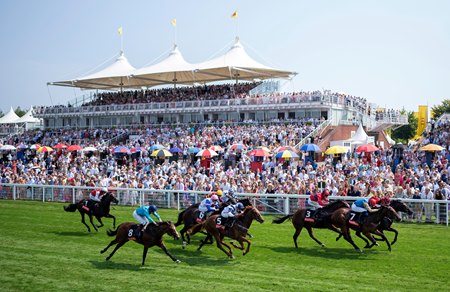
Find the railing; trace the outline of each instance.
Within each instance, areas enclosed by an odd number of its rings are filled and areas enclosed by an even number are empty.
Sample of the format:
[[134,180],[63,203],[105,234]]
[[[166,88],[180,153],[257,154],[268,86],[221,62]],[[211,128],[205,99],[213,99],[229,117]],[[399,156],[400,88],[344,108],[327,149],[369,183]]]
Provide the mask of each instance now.
[[301,139],[299,143],[294,146],[295,150],[296,149],[300,147],[306,143],[309,138],[314,136],[315,135],[320,131],[326,127],[331,124],[331,119],[327,120],[318,125],[314,130],[302,139]]
[[[196,191],[164,190],[146,189],[110,188],[118,200],[120,205],[129,205],[134,206],[141,205],[151,202],[162,208],[174,208],[179,209],[187,207],[194,203],[200,202],[208,192]],[[69,186],[35,185],[9,184],[0,184],[0,199],[23,200],[36,200],[44,202],[63,202],[74,203],[88,196],[93,187]],[[308,196],[295,194],[266,194],[238,193],[237,197],[249,197],[253,205],[257,207],[264,214],[291,214],[299,208],[305,208]],[[413,215],[401,214],[404,221],[417,222],[423,222],[427,219],[437,224],[446,224],[448,227],[449,217],[449,205],[450,201],[444,200],[430,200],[400,199],[404,202],[415,212]],[[337,197],[329,196],[330,200],[341,200],[354,201],[358,197]]]
[[313,105],[323,105],[332,106],[332,105],[360,110],[363,109],[356,104],[336,98],[333,96],[318,94],[302,94],[298,95],[286,94],[258,97],[252,97],[229,99],[201,100],[183,101],[154,102],[134,104],[116,104],[92,106],[70,107],[61,106],[53,107],[34,107],[36,117],[43,117],[48,115],[69,114],[78,115],[97,114],[107,114],[105,113],[116,114],[139,111],[148,112],[170,112],[195,111],[207,109],[225,108],[228,110],[244,109],[249,107],[258,108],[269,105],[274,106],[290,105],[295,104],[307,108]]

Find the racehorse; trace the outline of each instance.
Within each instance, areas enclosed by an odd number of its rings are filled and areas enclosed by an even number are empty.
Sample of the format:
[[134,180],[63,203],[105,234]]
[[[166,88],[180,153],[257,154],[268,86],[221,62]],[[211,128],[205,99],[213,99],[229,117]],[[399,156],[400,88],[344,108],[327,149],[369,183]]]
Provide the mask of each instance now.
[[[64,206],[64,210],[68,212],[75,212],[77,209],[81,215],[81,221],[87,228],[89,233],[91,232],[90,227],[86,224],[85,219],[85,214],[89,215],[90,223],[97,232],[100,227],[104,226],[103,221],[102,223],[101,217],[112,218],[113,220],[113,228],[115,228],[115,216],[110,214],[110,206],[111,202],[118,204],[118,200],[114,196],[113,194],[108,192],[100,198],[102,200],[91,208],[86,207],[86,202],[89,200],[84,199],[75,204],[71,204],[67,206]],[[96,226],[93,222],[93,215],[97,219],[100,225]]]
[[[221,215],[211,215],[202,223],[202,227],[208,232],[208,237],[214,237],[216,241],[217,247],[221,250],[230,258],[234,258],[231,247],[223,241],[225,236],[234,239],[238,241],[240,245],[239,246],[232,242],[231,243],[236,249],[244,250],[244,241],[248,244],[243,254],[244,256],[248,253],[250,249],[251,241],[246,238],[247,232],[251,225],[254,219],[255,220],[260,223],[264,223],[264,219],[256,207],[250,205],[245,208],[243,212],[236,217],[236,221],[233,226],[226,230],[217,228],[217,218]],[[205,239],[201,244],[198,249],[199,251],[202,246],[206,243],[207,239]],[[227,247],[228,251],[224,249],[223,246]],[[188,230],[188,234],[192,230]]]
[[[392,245],[396,243],[398,235],[398,231],[396,229],[392,228],[392,224],[393,222],[390,218],[386,217],[384,217],[377,229],[382,232],[386,230],[395,233],[394,239],[393,240],[390,244]],[[390,206],[397,212],[403,212],[409,214],[407,215],[412,215],[413,211],[403,202],[399,200],[391,200],[390,202]],[[339,240],[342,235],[341,233],[341,235],[335,240]],[[371,248],[375,245],[371,245],[367,248]],[[377,238],[373,237],[377,240],[383,240],[378,238]],[[369,244],[366,240],[366,246]]]
[[[165,245],[162,239],[163,235],[167,233],[168,235],[173,236],[175,240],[179,240],[179,235],[173,223],[169,221],[161,222],[156,225],[151,224],[144,230],[141,238],[136,238],[135,241],[140,244],[144,245],[142,263],[144,266],[148,248],[156,245],[160,247],[174,262],[179,263],[181,262],[170,254]],[[116,230],[108,230],[107,233],[108,236],[116,236],[116,238],[110,242],[108,246],[99,252],[102,254],[107,251],[108,248],[116,244],[117,244],[112,252],[106,259],[108,261],[120,247],[130,240],[129,236],[133,229],[137,224],[133,222],[127,222],[120,224]]]
[[[332,223],[335,227],[340,228],[343,237],[359,252],[362,250],[356,245],[351,237],[349,229],[353,229],[357,232],[355,234],[366,242],[365,248],[369,248],[377,244],[371,233],[381,236],[382,240],[386,241],[389,251],[391,251],[391,246],[389,242],[385,236],[381,231],[377,229],[382,220],[386,217],[390,218],[392,220],[396,219],[401,220],[400,216],[398,214],[392,207],[388,206],[381,206],[379,210],[375,212],[369,213],[368,217],[364,221],[362,224],[357,226],[349,223],[351,208],[345,208],[339,209],[332,213],[331,219]],[[365,235],[372,243],[372,246],[370,246],[367,240],[361,236],[361,233]],[[340,239],[338,237],[336,240]]]
[[333,212],[339,209],[344,208],[349,208],[349,204],[347,202],[340,200],[337,201],[333,202],[324,207],[320,209],[321,216],[320,216],[319,220],[309,221],[305,220],[305,218],[310,217],[309,214],[310,210],[304,209],[298,209],[294,214],[290,214],[286,216],[279,218],[274,219],[272,222],[276,224],[280,224],[284,222],[287,218],[292,218],[292,224],[296,230],[293,236],[294,243],[296,248],[298,248],[297,239],[302,231],[303,227],[307,229],[309,236],[316,242],[323,247],[326,246],[315,237],[313,232],[313,228],[326,228],[338,233],[342,233],[331,223],[331,216]]
[[[186,209],[179,213],[177,223],[176,221],[175,226],[180,226],[178,225],[184,224],[183,228],[179,231],[182,239],[182,245],[184,249],[188,243],[190,245],[190,236],[195,234],[201,230],[202,225],[196,222],[196,220],[200,211],[198,209],[199,204],[194,204]],[[246,198],[238,201],[245,206],[250,206],[251,204],[250,199]],[[217,210],[212,214],[219,214],[223,210],[224,206],[222,206]],[[187,231],[191,229],[191,233],[187,234]],[[187,241],[184,239],[186,234]]]

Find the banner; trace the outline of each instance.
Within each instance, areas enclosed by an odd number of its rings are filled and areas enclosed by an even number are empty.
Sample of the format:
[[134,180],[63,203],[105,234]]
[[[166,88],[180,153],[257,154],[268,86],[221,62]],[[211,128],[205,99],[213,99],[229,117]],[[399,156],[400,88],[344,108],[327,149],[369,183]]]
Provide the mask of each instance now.
[[418,121],[418,125],[417,129],[416,136],[421,136],[422,134],[425,130],[427,125],[428,119],[428,106],[419,106],[419,110],[417,114]]

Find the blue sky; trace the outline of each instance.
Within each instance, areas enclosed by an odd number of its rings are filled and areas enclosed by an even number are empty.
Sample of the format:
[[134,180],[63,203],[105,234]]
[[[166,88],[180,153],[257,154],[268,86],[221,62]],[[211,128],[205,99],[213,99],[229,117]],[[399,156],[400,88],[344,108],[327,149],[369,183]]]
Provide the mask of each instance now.
[[233,40],[236,33],[236,20],[229,18],[233,11],[238,10],[238,33],[249,54],[262,63],[298,72],[298,76],[286,86],[297,91],[329,89],[367,98],[371,102],[392,108],[416,110],[419,104],[437,105],[450,94],[450,1],[441,0],[417,1],[388,0],[366,1],[355,0],[279,1],[194,1],[66,1],[50,0],[30,1],[17,0],[13,1],[0,1],[0,23],[2,30],[0,53],[0,75],[2,82],[0,108],[5,114],[10,107],[26,109],[33,105],[65,104],[76,96],[87,93],[69,88],[47,87],[46,82],[75,78],[87,72],[118,53],[120,46],[117,28],[123,26],[125,54],[132,65],[138,68],[149,64],[162,54],[170,49],[174,41],[174,30],[170,24],[170,19],[177,18],[177,43],[186,60],[193,63],[203,61],[217,53]]

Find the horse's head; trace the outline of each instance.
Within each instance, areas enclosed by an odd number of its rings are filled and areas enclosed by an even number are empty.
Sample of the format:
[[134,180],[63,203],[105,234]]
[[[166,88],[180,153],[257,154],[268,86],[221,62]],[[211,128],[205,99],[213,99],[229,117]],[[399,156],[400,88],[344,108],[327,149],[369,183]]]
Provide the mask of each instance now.
[[247,206],[252,206],[251,202],[249,198],[244,198],[246,199],[242,199],[237,202],[239,202],[243,204],[245,208]]
[[180,238],[180,237],[177,231],[175,225],[170,221],[166,221],[168,222],[163,222],[159,223],[159,226],[164,228],[164,232],[171,236],[176,240],[179,240]]
[[409,214],[407,215],[412,215],[413,213],[413,211],[403,202],[399,200],[391,200],[390,205],[395,211],[399,212],[403,212]]
[[253,219],[262,224],[263,222],[264,224],[264,219],[263,217],[257,208],[253,206],[247,206],[245,210],[243,211],[246,212],[247,210],[248,214],[248,217],[249,215],[251,219]]
[[390,218],[388,219],[394,220],[401,221],[401,218],[399,214],[390,206],[382,206],[380,212],[384,212],[384,216]]
[[104,202],[109,203],[113,202],[113,203],[117,204],[119,203],[118,199],[112,194],[113,193],[107,192],[104,196],[103,195],[101,200]]

